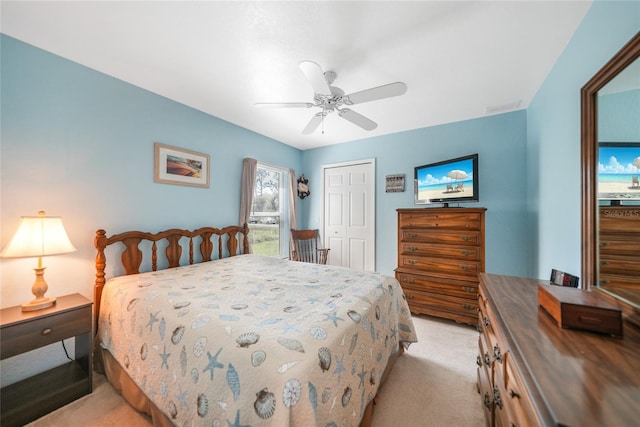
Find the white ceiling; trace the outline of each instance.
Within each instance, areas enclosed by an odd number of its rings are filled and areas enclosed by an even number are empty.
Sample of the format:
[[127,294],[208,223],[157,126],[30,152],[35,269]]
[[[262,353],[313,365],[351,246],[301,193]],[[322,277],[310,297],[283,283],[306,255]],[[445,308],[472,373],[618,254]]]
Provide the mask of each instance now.
[[[527,107],[593,1],[353,1],[274,2],[164,1],[67,1],[1,1],[1,32],[99,71],[292,146],[306,149],[479,117]],[[313,102],[313,90],[297,65],[301,60],[311,60],[338,74],[335,85],[350,93],[396,81],[406,82],[408,89],[404,95],[350,107],[379,124],[374,131],[364,131],[332,112],[314,135],[301,135],[301,131],[319,109],[257,109],[254,102]]]

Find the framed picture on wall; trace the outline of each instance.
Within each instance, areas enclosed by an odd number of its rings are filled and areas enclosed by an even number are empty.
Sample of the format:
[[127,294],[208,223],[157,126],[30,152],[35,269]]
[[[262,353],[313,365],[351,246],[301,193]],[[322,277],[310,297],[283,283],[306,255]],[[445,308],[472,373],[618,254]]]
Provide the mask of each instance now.
[[405,174],[396,174],[394,175],[386,175],[386,192],[405,192]]
[[191,186],[209,188],[210,164],[210,155],[159,143],[155,143],[155,155],[154,182],[160,183]]

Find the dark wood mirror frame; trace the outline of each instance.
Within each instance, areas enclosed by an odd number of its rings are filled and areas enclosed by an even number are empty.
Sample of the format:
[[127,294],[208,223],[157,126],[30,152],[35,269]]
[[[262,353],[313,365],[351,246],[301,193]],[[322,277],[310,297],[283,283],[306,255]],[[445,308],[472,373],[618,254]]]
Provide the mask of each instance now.
[[[640,56],[640,31],[581,89],[581,158],[582,172],[581,176],[582,192],[582,282],[586,289],[598,289],[598,226],[597,169],[597,152],[598,148],[597,133],[597,101],[598,91],[635,60]],[[640,308],[621,300],[617,300],[623,309],[627,319],[640,326]],[[602,294],[612,299],[616,297],[603,290]]]

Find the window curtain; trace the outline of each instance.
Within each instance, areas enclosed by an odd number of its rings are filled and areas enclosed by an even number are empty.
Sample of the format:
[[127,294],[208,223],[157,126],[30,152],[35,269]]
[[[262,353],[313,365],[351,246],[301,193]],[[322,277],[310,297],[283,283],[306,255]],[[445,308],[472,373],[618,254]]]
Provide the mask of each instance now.
[[[248,224],[251,212],[257,169],[257,160],[250,158],[243,158],[243,165],[241,189],[241,201],[239,221],[240,225]],[[250,243],[248,245],[249,249],[249,253],[252,253],[252,249]]]
[[[297,182],[296,177],[295,170],[289,168],[289,180],[290,184],[289,199],[289,229],[297,229],[298,226],[297,221],[298,212],[297,199]],[[290,236],[289,254],[290,260],[292,257],[293,239],[289,232]]]

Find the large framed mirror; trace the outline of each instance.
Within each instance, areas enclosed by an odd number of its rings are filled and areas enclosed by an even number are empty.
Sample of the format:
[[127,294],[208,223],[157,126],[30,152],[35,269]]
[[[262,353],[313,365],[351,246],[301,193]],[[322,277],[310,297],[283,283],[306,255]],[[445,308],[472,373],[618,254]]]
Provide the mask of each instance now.
[[[584,288],[598,291],[619,303],[629,320],[640,325],[640,181],[640,111],[640,31],[581,89],[581,127],[582,197],[582,273]],[[616,175],[611,173],[615,165],[619,169]]]

